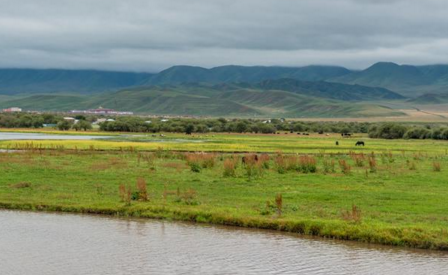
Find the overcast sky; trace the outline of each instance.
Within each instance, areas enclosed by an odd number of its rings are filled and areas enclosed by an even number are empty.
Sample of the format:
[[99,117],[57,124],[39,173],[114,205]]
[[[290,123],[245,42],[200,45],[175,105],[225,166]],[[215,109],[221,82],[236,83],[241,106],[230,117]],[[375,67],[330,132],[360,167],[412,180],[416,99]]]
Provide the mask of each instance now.
[[421,64],[448,63],[448,1],[444,0],[128,0],[0,0],[0,67],[61,68],[84,68],[143,71],[155,72],[173,65],[192,65],[208,67],[232,64],[241,65],[271,65],[300,66],[312,64],[328,64],[360,69],[379,61],[391,61],[403,64]]

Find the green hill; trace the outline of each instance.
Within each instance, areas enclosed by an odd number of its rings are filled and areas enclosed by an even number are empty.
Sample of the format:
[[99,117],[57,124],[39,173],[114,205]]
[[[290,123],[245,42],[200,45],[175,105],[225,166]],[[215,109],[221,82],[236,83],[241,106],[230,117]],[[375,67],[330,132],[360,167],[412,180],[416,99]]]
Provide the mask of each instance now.
[[404,115],[389,108],[373,104],[350,102],[313,97],[285,91],[256,89],[234,86],[230,89],[223,89],[223,85],[218,87],[194,85],[181,85],[166,87],[143,87],[90,96],[86,95],[35,95],[18,99],[0,101],[0,108],[15,106],[28,110],[55,111],[68,111],[74,109],[87,109],[101,106],[122,111],[132,111],[143,114],[170,115],[221,116],[256,117],[358,117]]
[[408,101],[408,102],[418,104],[448,104],[448,93],[437,94],[429,93],[428,93],[409,100]]
[[156,85],[177,84],[197,82],[210,83],[220,83],[243,82],[254,83],[269,79],[288,78],[311,81],[317,81],[344,75],[350,73],[349,70],[341,67],[327,66],[311,66],[295,68],[287,67],[268,67],[256,66],[252,67],[238,66],[223,66],[210,69],[205,69],[200,67],[186,66],[174,66],[155,75],[146,82],[147,85]]
[[350,85],[337,83],[333,83],[321,81],[302,81],[291,79],[279,79],[277,80],[266,80],[254,86],[260,89],[267,90],[278,90],[287,91],[295,93],[317,97],[335,99],[346,101],[365,101],[391,99],[390,100],[402,99],[405,97],[384,88],[369,87],[358,85]]
[[384,62],[380,62],[362,71],[355,72],[345,75],[329,79],[328,81],[349,84],[356,84],[373,87],[383,87],[400,93],[405,96],[416,96],[431,92],[440,93],[438,92],[448,91],[448,65],[410,66],[412,65],[398,65],[394,63]]

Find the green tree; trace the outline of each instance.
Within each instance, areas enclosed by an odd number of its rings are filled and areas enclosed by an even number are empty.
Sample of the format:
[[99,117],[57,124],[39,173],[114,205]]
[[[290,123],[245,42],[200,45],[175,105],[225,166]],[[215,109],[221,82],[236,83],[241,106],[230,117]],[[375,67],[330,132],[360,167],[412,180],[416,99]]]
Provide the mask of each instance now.
[[65,130],[69,130],[71,128],[72,124],[73,123],[67,120],[63,120],[57,123],[57,127],[58,129],[63,131]]
[[193,124],[188,124],[185,128],[185,133],[188,135],[190,135],[194,132],[195,128]]

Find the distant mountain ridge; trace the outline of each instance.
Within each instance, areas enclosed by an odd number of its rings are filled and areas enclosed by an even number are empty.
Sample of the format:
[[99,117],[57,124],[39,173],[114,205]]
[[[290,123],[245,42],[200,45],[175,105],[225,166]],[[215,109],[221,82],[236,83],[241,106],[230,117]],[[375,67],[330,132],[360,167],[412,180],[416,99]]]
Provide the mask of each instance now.
[[364,70],[354,71],[335,66],[275,67],[251,66],[223,66],[210,69],[190,66],[174,66],[156,74],[146,73],[100,71],[92,70],[76,70],[0,69],[0,108],[15,106],[30,110],[63,111],[73,109],[94,108],[99,106],[138,113],[185,115],[222,116],[318,117],[377,116],[403,115],[403,113],[386,107],[391,100],[397,100],[404,104],[448,104],[448,65],[434,65],[422,66],[400,65],[388,62],[379,62]]
[[328,66],[321,66],[291,67],[270,67],[256,66],[250,67],[229,65],[231,66],[224,66],[207,69],[201,67],[185,66],[175,66],[160,72],[149,79],[145,84],[148,85],[159,85],[178,84],[198,82],[209,83],[220,83],[243,82],[254,83],[270,79],[288,78],[307,81],[319,81],[342,76],[352,72],[344,67]]
[[159,85],[160,86],[190,83],[209,83],[214,84],[243,82],[251,84],[282,79],[291,79],[300,81],[319,82],[323,81],[337,83],[383,88],[396,92],[408,97],[417,96],[427,93],[441,93],[448,92],[448,65],[431,65],[423,66],[401,65],[389,62],[379,62],[364,70],[354,71],[338,66],[273,67],[253,66],[237,66],[233,65],[216,67],[209,69],[191,66],[174,66],[155,74],[148,73],[118,72],[94,70],[24,69],[0,69],[0,94],[4,95],[50,93],[60,92],[91,93],[110,91],[116,91],[130,87]]
[[406,96],[412,96],[421,95],[427,93],[436,93],[448,91],[448,65],[429,65],[423,66],[401,65],[389,62],[379,62],[364,70],[328,79],[327,81],[349,84],[356,84],[365,86],[386,88]]
[[63,92],[86,93],[110,91],[115,91],[124,88],[140,85],[147,81],[153,75],[149,73],[119,72],[92,70],[72,70],[50,69],[0,69],[0,94],[4,94],[11,95],[24,93],[31,94],[44,93]]

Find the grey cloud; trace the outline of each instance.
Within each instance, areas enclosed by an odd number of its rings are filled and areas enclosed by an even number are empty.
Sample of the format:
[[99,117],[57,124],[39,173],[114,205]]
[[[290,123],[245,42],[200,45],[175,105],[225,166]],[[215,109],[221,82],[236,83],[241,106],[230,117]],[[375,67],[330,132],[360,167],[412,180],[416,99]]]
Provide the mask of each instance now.
[[380,60],[386,60],[403,63],[448,63],[448,56],[443,49],[447,47],[448,31],[448,2],[440,0],[375,0],[302,0],[298,1],[282,0],[132,0],[38,0],[0,0],[0,67],[45,67],[156,71],[177,64],[199,65],[208,67],[227,64],[300,66],[310,64],[332,64],[361,68]]

